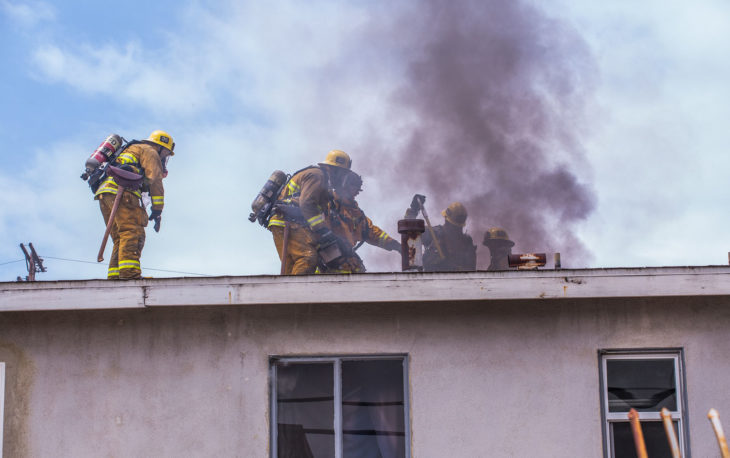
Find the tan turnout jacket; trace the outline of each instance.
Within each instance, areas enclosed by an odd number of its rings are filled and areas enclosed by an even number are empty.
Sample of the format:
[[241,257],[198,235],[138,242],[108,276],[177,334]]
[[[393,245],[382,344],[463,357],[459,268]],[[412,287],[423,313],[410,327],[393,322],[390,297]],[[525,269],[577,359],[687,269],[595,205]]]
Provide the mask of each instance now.
[[[123,165],[130,165],[140,171],[145,176],[145,184],[149,192],[152,202],[151,210],[157,210],[162,211],[164,206],[164,189],[162,181],[163,168],[157,149],[147,144],[142,143],[132,145],[128,147],[121,153],[117,159],[117,163]],[[112,177],[107,177],[99,187],[95,195],[96,200],[102,194],[107,193],[116,194],[118,188],[116,183]],[[139,198],[141,195],[141,190],[131,192]]]

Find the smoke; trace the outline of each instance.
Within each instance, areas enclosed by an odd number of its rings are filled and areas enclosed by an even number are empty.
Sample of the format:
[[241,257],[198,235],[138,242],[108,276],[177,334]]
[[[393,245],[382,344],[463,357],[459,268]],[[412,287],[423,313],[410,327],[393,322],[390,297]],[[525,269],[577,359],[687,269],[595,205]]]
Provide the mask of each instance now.
[[586,169],[585,152],[581,140],[586,136],[597,69],[587,46],[574,29],[524,1],[504,0],[425,0],[400,15],[379,42],[398,43],[395,59],[404,63],[402,80],[389,97],[386,112],[391,136],[368,135],[359,149],[371,152],[370,158],[359,162],[366,175],[377,176],[389,195],[403,196],[402,210],[410,203],[410,192],[425,193],[433,224],[441,223],[440,211],[452,201],[462,201],[469,211],[468,229],[478,247],[479,269],[489,265],[489,251],[481,245],[484,232],[491,226],[503,227],[516,243],[513,252],[562,252],[565,263],[575,268],[586,264],[591,255],[574,232],[595,208],[594,190],[577,175]]

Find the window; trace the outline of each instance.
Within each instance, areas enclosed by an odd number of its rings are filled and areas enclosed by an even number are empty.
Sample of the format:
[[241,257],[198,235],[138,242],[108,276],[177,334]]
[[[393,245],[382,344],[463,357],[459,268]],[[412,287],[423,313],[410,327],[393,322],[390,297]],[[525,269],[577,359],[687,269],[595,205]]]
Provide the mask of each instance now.
[[367,357],[335,357],[297,358],[275,357],[271,359],[271,449],[273,458],[404,458],[410,455],[407,392],[407,358],[403,356],[371,356]]
[[665,407],[670,411],[681,451],[687,449],[686,400],[681,350],[612,351],[604,350],[599,352],[600,358],[602,413],[604,424],[604,437],[606,456],[612,458],[635,457],[636,452],[628,416],[629,409],[634,408],[638,411],[648,455],[652,457],[671,457],[671,450],[661,421],[660,410]]

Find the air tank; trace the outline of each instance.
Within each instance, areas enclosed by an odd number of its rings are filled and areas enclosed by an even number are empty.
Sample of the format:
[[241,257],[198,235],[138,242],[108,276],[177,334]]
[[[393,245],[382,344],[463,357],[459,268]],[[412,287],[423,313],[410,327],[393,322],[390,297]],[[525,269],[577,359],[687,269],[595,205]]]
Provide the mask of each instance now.
[[81,177],[83,180],[87,180],[92,173],[112,156],[122,145],[122,139],[119,135],[111,134],[101,143],[86,161],[85,166],[85,170]]
[[250,222],[254,222],[257,218],[261,221],[267,217],[272,205],[276,201],[278,192],[286,182],[288,178],[287,174],[280,170],[276,170],[272,174],[254,200],[251,205],[252,212],[249,217]]

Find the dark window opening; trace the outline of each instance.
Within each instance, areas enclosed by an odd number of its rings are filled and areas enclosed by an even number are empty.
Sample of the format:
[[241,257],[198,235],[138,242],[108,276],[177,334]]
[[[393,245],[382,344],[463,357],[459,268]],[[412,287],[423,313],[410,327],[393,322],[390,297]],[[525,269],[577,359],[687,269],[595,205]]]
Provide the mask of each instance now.
[[274,458],[405,458],[408,446],[406,399],[404,386],[405,358],[372,357],[368,358],[332,358],[310,359],[284,358],[273,361],[272,372],[275,383],[274,394],[276,435]]

